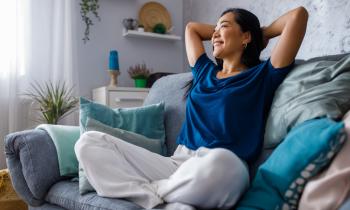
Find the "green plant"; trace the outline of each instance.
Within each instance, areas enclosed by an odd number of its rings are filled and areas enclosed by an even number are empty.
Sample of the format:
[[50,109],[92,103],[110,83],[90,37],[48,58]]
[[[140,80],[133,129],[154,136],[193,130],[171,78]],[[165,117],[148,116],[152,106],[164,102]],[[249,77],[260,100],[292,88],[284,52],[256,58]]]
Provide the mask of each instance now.
[[47,82],[43,85],[41,85],[37,82],[31,84],[31,88],[32,90],[28,93],[23,94],[28,96],[40,105],[38,109],[41,113],[41,120],[39,121],[44,121],[49,124],[56,124],[61,119],[72,112],[74,107],[78,104],[79,100],[75,97],[71,96],[73,88],[68,88],[65,83],[66,82],[54,84],[51,82]]
[[153,31],[154,33],[165,34],[166,32],[166,27],[163,23],[159,23],[157,24],[153,27]]
[[131,78],[134,79],[147,79],[149,76],[152,69],[147,68],[146,64],[144,63],[142,64],[136,64],[135,66],[131,66],[129,67],[128,72]]
[[93,25],[92,19],[88,16],[91,12],[100,22],[100,18],[97,11],[99,8],[99,0],[81,0],[80,7],[80,12],[82,19],[86,25],[83,40],[85,44],[89,39],[90,27],[92,25]]

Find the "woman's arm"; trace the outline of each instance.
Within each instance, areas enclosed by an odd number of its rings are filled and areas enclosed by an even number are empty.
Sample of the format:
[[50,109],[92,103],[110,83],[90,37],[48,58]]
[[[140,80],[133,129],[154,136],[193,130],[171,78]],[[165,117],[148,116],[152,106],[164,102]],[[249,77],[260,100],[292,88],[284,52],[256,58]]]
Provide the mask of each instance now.
[[190,66],[194,66],[196,62],[200,55],[201,55],[205,52],[204,47],[202,41],[209,40],[211,39],[212,35],[214,32],[215,26],[213,25],[205,24],[194,22],[190,22],[186,25],[185,36],[185,41],[186,51],[188,59]]
[[271,62],[274,68],[279,68],[284,67],[290,64],[294,61],[296,55],[299,49],[305,34],[308,18],[308,14],[307,10],[303,7],[299,7],[288,12],[280,17],[267,27],[263,27],[263,35],[265,40],[281,35],[279,40],[272,52],[271,57]]

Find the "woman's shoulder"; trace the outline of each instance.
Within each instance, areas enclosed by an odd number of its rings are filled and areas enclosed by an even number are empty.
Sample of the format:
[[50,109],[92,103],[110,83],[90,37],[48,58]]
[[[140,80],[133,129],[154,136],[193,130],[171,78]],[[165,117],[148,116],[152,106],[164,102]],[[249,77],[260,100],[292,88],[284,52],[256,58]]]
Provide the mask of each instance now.
[[199,69],[203,67],[204,65],[209,64],[216,66],[216,65],[213,61],[213,60],[209,58],[207,54],[205,52],[199,56],[196,61],[194,65],[195,66],[190,66],[192,70],[193,69]]
[[295,63],[295,60],[294,60],[289,64],[285,66],[281,67],[274,67],[272,63],[271,62],[271,57],[269,57],[265,62],[268,69],[274,72],[285,72],[291,70]]

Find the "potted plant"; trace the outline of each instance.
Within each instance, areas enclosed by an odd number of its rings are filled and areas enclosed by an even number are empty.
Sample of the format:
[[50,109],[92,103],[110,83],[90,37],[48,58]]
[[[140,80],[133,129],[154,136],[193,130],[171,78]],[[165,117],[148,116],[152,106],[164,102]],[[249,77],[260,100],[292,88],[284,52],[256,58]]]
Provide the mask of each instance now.
[[99,7],[99,0],[81,0],[80,7],[80,12],[82,19],[85,24],[85,29],[83,41],[84,41],[85,44],[89,39],[90,26],[93,25],[92,19],[90,18],[89,14],[93,13],[92,14],[100,21],[100,18],[97,11],[98,11]]
[[48,124],[57,124],[59,120],[71,113],[78,103],[79,102],[78,98],[71,96],[73,88],[68,88],[64,82],[62,83],[53,84],[52,82],[45,82],[44,86],[40,84],[36,82],[31,84],[32,90],[24,95],[29,96],[33,101],[37,103],[39,107],[37,111],[40,111],[41,115],[39,122],[44,122]]
[[130,66],[128,70],[128,72],[131,78],[134,79],[135,85],[135,87],[146,87],[147,80],[152,70],[148,68],[147,67],[145,63],[141,64],[137,64],[134,66]]
[[154,33],[165,34],[167,29],[166,30],[166,26],[162,23],[159,23],[155,25],[152,30]]

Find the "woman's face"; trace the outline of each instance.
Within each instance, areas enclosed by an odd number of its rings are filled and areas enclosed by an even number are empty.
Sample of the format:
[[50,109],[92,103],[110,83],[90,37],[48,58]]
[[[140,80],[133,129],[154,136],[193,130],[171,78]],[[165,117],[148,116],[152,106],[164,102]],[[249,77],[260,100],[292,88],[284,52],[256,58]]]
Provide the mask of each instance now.
[[231,11],[222,16],[219,20],[216,26],[215,31],[212,36],[211,41],[214,47],[213,56],[217,58],[223,59],[223,58],[228,56],[235,52],[242,51],[244,50],[243,43],[246,43],[247,33],[243,33],[239,25],[235,21],[234,15]]

